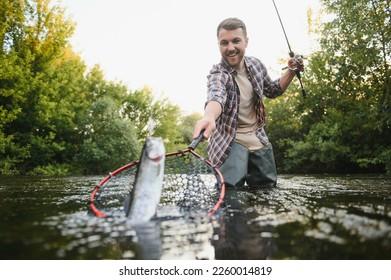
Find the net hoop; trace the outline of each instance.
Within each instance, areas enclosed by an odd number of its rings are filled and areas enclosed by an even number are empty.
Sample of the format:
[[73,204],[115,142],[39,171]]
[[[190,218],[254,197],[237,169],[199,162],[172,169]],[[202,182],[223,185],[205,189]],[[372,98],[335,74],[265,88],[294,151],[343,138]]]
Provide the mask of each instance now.
[[[208,212],[209,217],[215,214],[216,212],[221,206],[224,200],[225,194],[225,185],[223,176],[219,169],[215,166],[207,159],[204,158],[198,154],[191,148],[186,149],[171,153],[166,154],[166,157],[182,156],[187,153],[191,153],[191,154],[207,164],[214,172],[217,180],[220,187],[220,193],[218,199],[214,205]],[[93,214],[97,217],[101,218],[105,218],[109,216],[109,215],[96,207],[95,202],[98,193],[101,188],[113,177],[137,165],[141,161],[137,160],[125,165],[111,172],[98,183],[94,188],[91,193],[89,203],[89,207]]]

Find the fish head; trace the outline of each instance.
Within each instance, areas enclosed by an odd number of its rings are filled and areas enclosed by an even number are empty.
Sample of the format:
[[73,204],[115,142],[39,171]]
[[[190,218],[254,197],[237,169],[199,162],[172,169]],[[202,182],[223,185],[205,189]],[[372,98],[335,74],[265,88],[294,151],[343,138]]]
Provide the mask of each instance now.
[[165,149],[163,141],[164,140],[160,137],[148,137],[146,140],[144,150],[144,156],[148,161],[152,163],[159,164],[163,161],[164,161],[165,155]]

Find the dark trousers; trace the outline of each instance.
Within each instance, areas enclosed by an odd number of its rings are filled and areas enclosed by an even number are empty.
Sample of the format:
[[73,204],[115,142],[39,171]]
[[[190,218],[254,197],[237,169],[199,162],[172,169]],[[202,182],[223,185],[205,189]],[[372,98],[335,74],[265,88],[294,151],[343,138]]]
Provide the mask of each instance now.
[[242,145],[234,142],[229,155],[220,168],[224,178],[224,180],[228,186],[241,187],[246,184],[248,187],[276,186],[277,180],[277,172],[274,157],[272,146],[271,144],[267,145],[256,151],[251,151]]

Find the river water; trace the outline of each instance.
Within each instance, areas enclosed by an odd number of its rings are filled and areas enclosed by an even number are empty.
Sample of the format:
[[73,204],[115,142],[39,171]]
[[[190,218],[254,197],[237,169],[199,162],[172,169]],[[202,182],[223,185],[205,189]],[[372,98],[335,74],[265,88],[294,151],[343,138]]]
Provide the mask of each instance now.
[[95,217],[87,210],[91,190],[103,178],[95,176],[52,178],[26,177],[0,177],[0,259],[7,259],[391,259],[391,178],[377,175],[326,176],[279,175],[278,188],[251,190],[228,190],[223,207],[213,217],[208,217],[205,211],[195,209],[183,211],[177,207],[160,205],[155,220],[140,226],[131,226],[124,216],[120,199],[125,194],[120,187],[109,189],[114,199],[106,202],[111,208],[111,217],[103,219]]

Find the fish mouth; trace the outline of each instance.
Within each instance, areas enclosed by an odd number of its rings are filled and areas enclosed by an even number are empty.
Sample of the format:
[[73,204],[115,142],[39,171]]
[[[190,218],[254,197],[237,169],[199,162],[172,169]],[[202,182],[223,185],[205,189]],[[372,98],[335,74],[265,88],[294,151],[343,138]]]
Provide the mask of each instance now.
[[163,157],[163,155],[157,155],[159,156],[151,157],[149,156],[148,158],[152,161],[157,163],[161,161]]

